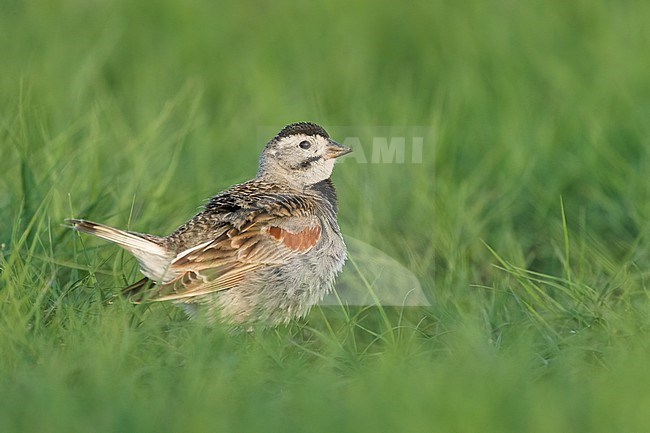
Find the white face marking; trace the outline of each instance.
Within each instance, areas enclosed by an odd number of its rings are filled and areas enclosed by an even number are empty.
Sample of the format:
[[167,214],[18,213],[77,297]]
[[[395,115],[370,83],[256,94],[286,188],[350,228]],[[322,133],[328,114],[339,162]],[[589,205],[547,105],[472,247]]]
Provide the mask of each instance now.
[[302,187],[320,182],[330,177],[334,167],[335,159],[327,157],[327,148],[329,144],[328,139],[319,135],[311,136],[300,134],[297,134],[282,138],[278,141],[270,143],[265,149],[260,160],[260,170],[258,175],[271,176],[282,179],[294,185]]

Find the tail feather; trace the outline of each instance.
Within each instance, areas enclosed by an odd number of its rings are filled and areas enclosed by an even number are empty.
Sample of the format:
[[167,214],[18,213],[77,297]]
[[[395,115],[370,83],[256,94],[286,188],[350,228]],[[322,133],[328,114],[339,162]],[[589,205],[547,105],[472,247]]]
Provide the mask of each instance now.
[[78,231],[93,235],[118,244],[128,250],[135,249],[145,251],[149,251],[154,254],[165,254],[165,249],[151,240],[144,238],[143,235],[114,228],[101,224],[89,221],[76,219],[66,219],[66,222],[71,223],[73,228]]
[[145,293],[147,288],[153,283],[149,278],[145,277],[140,280],[126,287],[121,290],[122,295],[127,297],[131,301],[135,303],[139,303],[146,297]]
[[153,240],[157,239],[152,236],[121,230],[105,225],[89,221],[78,219],[66,219],[65,221],[71,224],[71,228],[84,233],[90,234],[115,243],[119,245],[134,255],[140,265],[142,273],[152,280],[157,281],[165,282],[174,278],[174,275],[167,275],[167,269],[175,254]]

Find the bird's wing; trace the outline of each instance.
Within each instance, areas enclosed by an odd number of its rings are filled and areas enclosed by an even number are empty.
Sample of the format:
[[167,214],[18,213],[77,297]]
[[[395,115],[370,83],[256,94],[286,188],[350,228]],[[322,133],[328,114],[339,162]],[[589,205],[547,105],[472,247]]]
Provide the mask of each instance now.
[[319,219],[314,216],[286,216],[266,210],[253,216],[248,223],[238,228],[234,225],[226,225],[217,237],[181,252],[173,259],[169,267],[169,272],[178,276],[172,281],[152,287],[145,296],[146,300],[156,301],[189,298],[219,291],[231,289],[245,282],[262,269],[269,266],[279,265],[305,254],[315,246],[321,237],[322,227]]

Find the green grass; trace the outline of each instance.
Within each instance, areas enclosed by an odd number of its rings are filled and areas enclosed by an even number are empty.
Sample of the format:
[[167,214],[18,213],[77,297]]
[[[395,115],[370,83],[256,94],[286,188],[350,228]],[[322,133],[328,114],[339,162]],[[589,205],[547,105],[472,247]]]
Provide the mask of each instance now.
[[[99,431],[241,431],[650,432],[650,110],[649,3],[638,1],[425,2],[401,5],[389,1],[312,3],[273,2],[145,1],[5,0],[0,7],[0,245],[0,431],[78,432]],[[429,128],[421,164],[359,164],[348,158],[333,174],[340,196],[340,222],[344,233],[383,250],[417,275],[432,306],[419,308],[315,308],[308,318],[280,328],[240,334],[190,321],[171,304],[131,305],[115,293],[138,276],[134,261],[115,246],[77,235],[61,225],[66,217],[81,217],[155,234],[166,234],[195,213],[202,200],[236,182],[252,177],[266,132],[301,119],[325,124],[335,139],[356,130],[361,138],[384,126]]]

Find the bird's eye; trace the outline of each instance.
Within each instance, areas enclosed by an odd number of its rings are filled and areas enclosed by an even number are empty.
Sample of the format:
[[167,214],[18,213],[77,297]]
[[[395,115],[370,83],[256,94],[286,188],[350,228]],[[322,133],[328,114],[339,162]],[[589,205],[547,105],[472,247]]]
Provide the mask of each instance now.
[[311,144],[310,142],[305,140],[300,143],[299,146],[301,149],[305,150],[310,148]]

